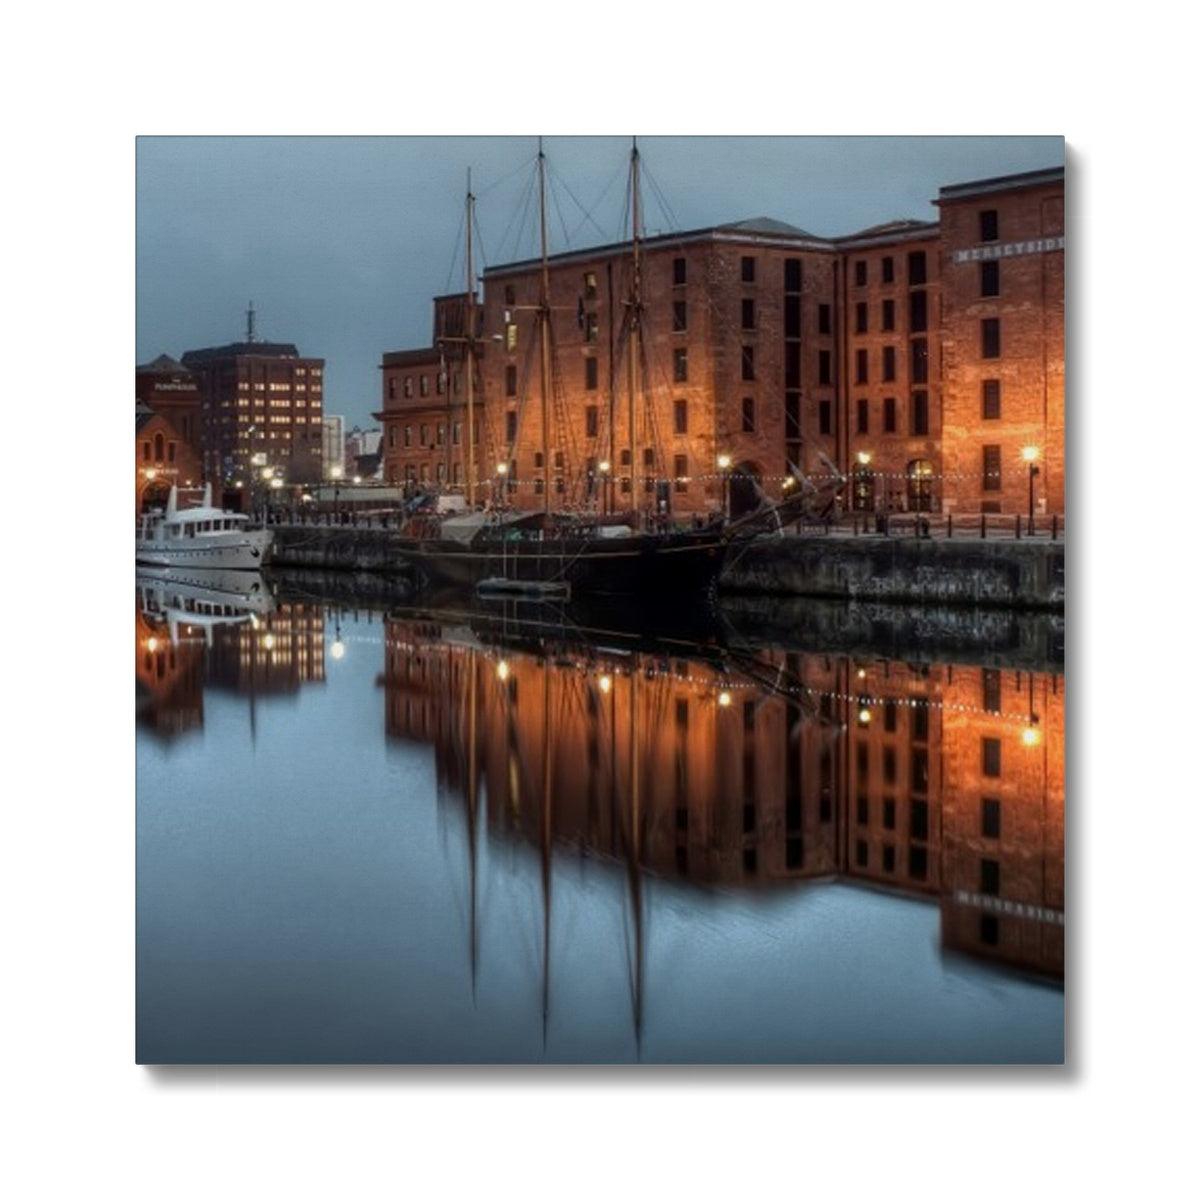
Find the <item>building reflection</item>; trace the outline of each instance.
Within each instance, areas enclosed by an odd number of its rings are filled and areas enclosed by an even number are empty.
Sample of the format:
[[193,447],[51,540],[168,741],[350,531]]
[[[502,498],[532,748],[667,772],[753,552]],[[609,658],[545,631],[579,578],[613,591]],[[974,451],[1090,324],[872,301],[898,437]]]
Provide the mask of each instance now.
[[215,687],[248,697],[252,719],[256,700],[294,692],[303,684],[324,680],[325,617],[321,606],[301,603],[276,603],[257,574],[244,572],[209,572],[189,578],[168,572],[138,574],[135,607],[135,662],[138,723],[167,739],[203,727],[205,688]]
[[549,846],[566,844],[627,863],[633,890],[642,872],[699,885],[766,888],[828,878],[894,891],[940,905],[943,948],[1057,980],[1063,975],[1064,773],[1064,684],[1060,674],[938,664],[928,665],[771,651],[753,657],[602,648],[579,638],[495,639],[463,625],[394,617],[384,622],[387,735],[432,745],[442,786],[467,804],[471,827],[482,808],[490,835],[542,848],[545,875]]

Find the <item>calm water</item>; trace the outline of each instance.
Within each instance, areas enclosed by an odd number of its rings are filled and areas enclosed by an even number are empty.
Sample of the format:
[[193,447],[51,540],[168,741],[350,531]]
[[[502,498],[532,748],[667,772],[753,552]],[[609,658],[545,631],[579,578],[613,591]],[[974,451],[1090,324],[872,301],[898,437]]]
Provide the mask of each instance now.
[[533,626],[510,610],[331,604],[325,588],[276,582],[214,618],[194,611],[214,598],[149,584],[137,590],[138,1061],[149,1063],[627,1062],[766,1063],[1060,1062],[1063,1057],[1063,675],[1015,639],[1010,654],[926,654],[911,662],[782,636],[769,620],[677,626],[652,638],[608,616],[553,613]]

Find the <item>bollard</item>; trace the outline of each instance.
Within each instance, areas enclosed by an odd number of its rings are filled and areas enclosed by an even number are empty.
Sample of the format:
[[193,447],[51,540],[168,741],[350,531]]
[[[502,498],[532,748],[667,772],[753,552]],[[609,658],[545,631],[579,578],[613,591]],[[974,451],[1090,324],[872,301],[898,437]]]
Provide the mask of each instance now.
[[946,527],[946,534],[947,540],[952,539],[953,533],[953,513],[947,514]]
[[1057,540],[1057,514],[1053,514],[1052,519],[1051,534],[1052,540]]
[[1015,517],[1015,536],[1017,540],[1021,540],[1021,517],[1019,513]]
[[981,539],[986,539],[987,534],[986,527],[986,513],[981,513],[980,520],[980,535]]

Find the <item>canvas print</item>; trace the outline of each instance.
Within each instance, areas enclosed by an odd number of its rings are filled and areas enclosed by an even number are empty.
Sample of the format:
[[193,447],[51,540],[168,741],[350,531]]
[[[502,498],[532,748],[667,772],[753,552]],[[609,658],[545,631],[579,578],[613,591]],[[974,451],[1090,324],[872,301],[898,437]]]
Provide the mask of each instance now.
[[162,137],[137,140],[136,585],[137,1062],[144,1064],[1059,1064],[1065,1060],[1065,146],[1062,137]]

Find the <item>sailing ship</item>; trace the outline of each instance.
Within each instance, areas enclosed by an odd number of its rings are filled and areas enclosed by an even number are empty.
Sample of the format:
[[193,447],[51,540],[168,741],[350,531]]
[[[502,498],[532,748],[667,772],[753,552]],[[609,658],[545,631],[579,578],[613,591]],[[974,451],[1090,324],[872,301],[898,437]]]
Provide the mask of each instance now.
[[[471,234],[474,202],[468,177],[466,262],[467,276],[465,336],[459,340],[465,357],[467,468],[465,512],[412,515],[394,545],[399,556],[415,565],[427,585],[482,588],[494,593],[517,588],[530,596],[551,585],[579,593],[635,596],[644,601],[670,601],[682,595],[712,595],[730,547],[762,531],[770,503],[736,523],[722,515],[684,526],[659,513],[603,514],[554,511],[547,484],[541,511],[528,512],[479,507],[476,502],[475,361],[478,350]],[[631,495],[641,494],[639,420],[647,405],[643,382],[642,224],[638,148],[634,141],[630,163],[632,261],[621,336],[628,375],[628,428]],[[549,462],[552,331],[545,192],[545,157],[539,144],[537,160],[540,221],[540,294],[536,308],[540,373],[542,462]],[[811,507],[813,498],[803,486],[788,496],[788,508]]]

